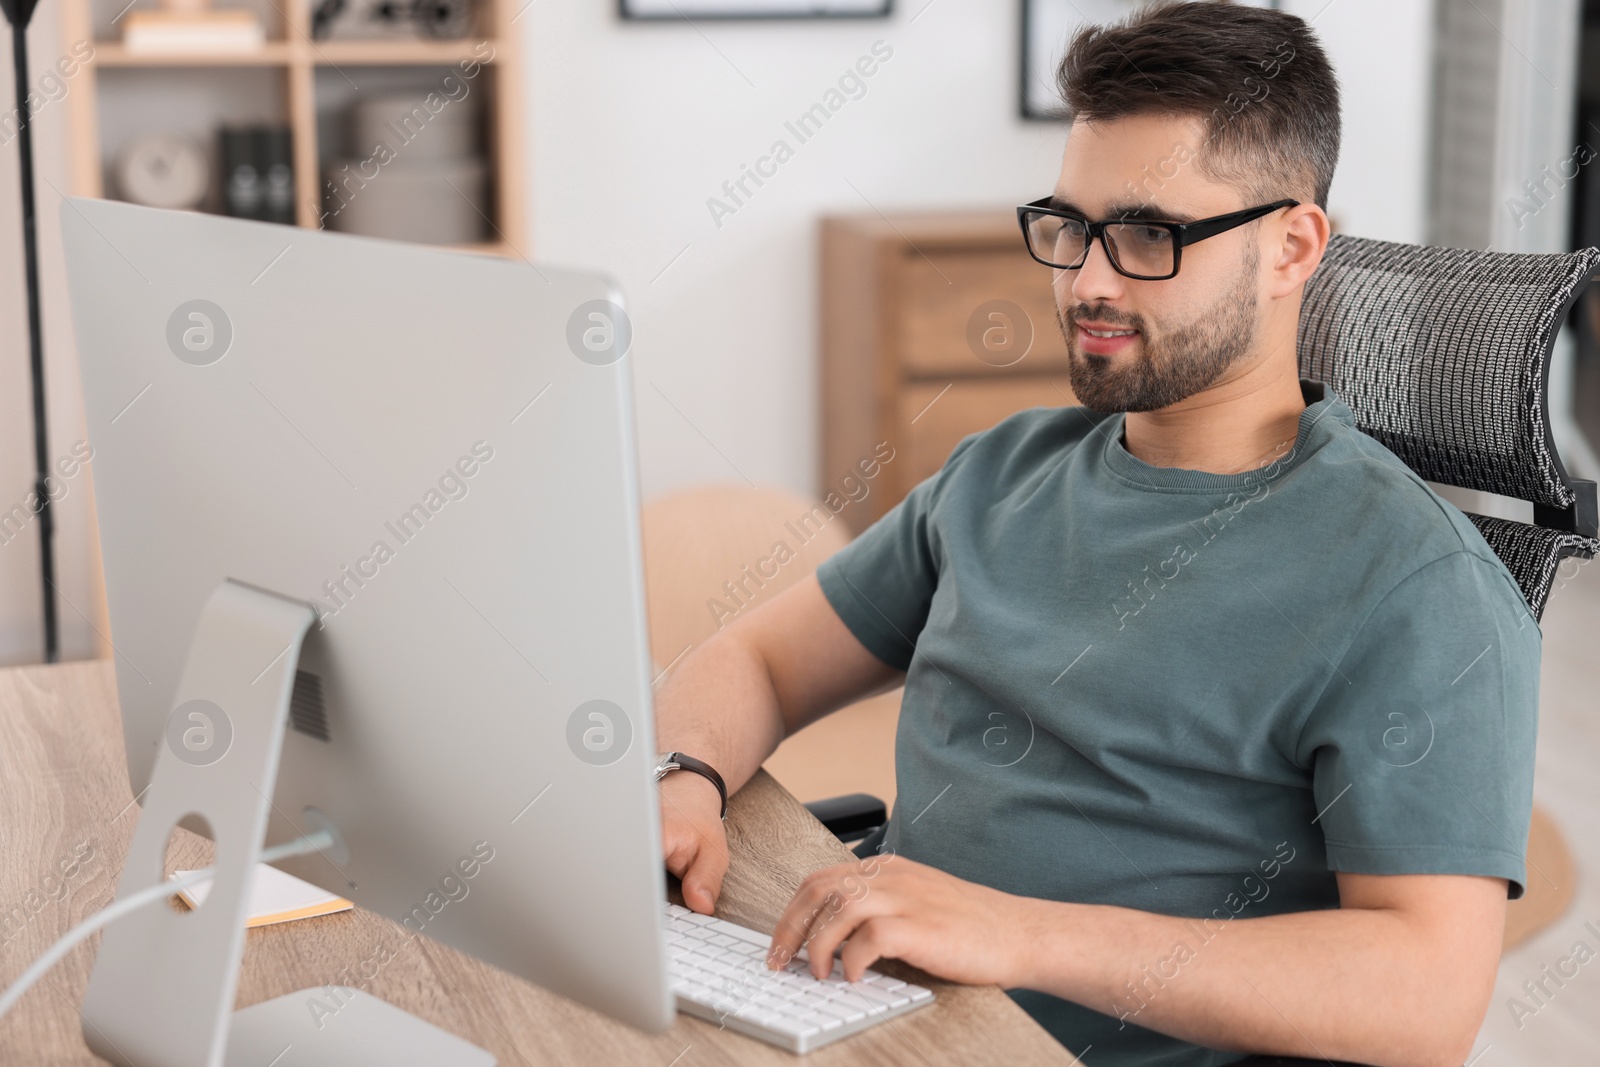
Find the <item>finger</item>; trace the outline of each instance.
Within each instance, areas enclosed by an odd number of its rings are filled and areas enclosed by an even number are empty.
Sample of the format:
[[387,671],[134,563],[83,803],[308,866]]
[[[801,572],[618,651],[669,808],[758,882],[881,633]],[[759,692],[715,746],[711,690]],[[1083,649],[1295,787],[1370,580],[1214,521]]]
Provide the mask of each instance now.
[[663,830],[663,842],[664,864],[668,871],[681,879],[692,864],[698,851],[699,839],[695,833],[669,821]]
[[846,895],[846,890],[842,887],[825,895],[822,912],[812,922],[810,936],[806,944],[811,972],[819,979],[825,978],[833,968],[833,957],[847,939],[852,938],[861,925],[881,912],[888,905],[884,894],[876,894],[871,898]]
[[685,904],[693,911],[709,915],[713,913],[728,866],[728,859],[724,850],[717,848],[715,842],[701,841],[692,861],[680,877]]
[[846,863],[814,873],[805,880],[779,921],[767,961],[771,967],[781,967],[803,947],[808,951],[814,972],[820,968],[819,977],[826,975],[831,965],[832,949],[845,934],[830,934],[819,944],[816,939],[827,929],[838,929],[839,917],[849,904],[866,896],[867,888],[857,871],[858,864]]
[[817,913],[824,895],[832,886],[835,875],[848,868],[844,864],[813,873],[803,881],[776,924],[768,955],[768,967],[782,967],[798,952],[810,935],[812,921]]
[[900,939],[905,929],[905,920],[895,916],[878,915],[869,918],[857,926],[839,953],[846,981],[859,981],[867,969],[879,959],[898,958]]

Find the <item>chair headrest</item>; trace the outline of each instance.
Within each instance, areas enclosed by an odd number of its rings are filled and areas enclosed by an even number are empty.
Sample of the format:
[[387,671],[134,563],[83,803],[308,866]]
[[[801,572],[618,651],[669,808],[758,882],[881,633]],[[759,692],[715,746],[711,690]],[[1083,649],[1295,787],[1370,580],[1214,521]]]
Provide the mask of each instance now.
[[1361,429],[1380,441],[1426,480],[1494,493],[1560,509],[1572,506],[1576,494],[1549,435],[1547,397],[1549,358],[1559,327],[1579,293],[1600,267],[1600,248],[1565,254],[1522,254],[1422,246],[1334,235],[1319,268],[1306,284],[1297,338],[1301,375],[1327,383],[1351,408]]

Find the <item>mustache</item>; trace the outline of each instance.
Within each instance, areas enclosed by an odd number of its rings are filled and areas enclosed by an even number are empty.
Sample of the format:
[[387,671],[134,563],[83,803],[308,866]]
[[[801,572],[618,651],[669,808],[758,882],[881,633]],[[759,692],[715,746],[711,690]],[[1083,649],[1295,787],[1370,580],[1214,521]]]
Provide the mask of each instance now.
[[1144,333],[1144,321],[1141,315],[1124,313],[1107,305],[1094,306],[1079,304],[1067,311],[1064,317],[1069,322],[1076,325],[1086,321],[1094,321],[1111,324],[1120,327],[1136,329]]

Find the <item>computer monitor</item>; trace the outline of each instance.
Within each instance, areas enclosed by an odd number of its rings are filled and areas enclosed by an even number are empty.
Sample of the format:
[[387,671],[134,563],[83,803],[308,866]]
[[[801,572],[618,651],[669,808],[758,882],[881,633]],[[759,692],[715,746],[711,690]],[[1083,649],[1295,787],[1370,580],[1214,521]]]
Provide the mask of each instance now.
[[[282,869],[506,970],[647,1031],[667,1028],[675,1014],[659,922],[665,891],[652,767],[655,760],[626,314],[617,288],[602,276],[522,261],[101,200],[68,198],[61,214],[131,788],[201,789],[198,768],[220,748],[237,757],[252,725],[174,706],[201,668],[259,673],[240,694],[279,678],[292,698],[265,817],[268,844],[330,826],[340,846],[279,864]],[[261,629],[216,597],[222,589],[271,614],[273,602],[314,617],[292,672],[282,673],[293,648],[260,656]],[[219,874],[237,841],[217,832]],[[196,634],[209,602],[215,616],[206,646]],[[167,933],[145,933],[150,951]]]

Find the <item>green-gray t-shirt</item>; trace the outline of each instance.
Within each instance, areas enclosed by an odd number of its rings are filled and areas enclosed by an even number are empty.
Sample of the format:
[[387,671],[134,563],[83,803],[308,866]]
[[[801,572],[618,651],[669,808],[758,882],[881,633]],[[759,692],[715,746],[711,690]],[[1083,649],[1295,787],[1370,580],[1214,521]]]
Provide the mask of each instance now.
[[1350,409],[1321,383],[1302,382],[1307,403],[1293,448],[1267,467],[1231,476],[1148,465],[1122,445],[1123,417],[1074,408],[1030,408],[959,442],[943,469],[817,570],[822,590],[847,626],[876,657],[907,674],[896,744],[897,796],[884,843],[898,854],[1009,893],[1193,917],[1185,944],[1137,969],[1142,976],[1116,1003],[1083,1006],[1029,989],[1010,994],[1061,1042],[1097,1067],[1225,1064],[1242,1054],[1210,1051],[1138,1026],[1139,1013],[1228,920],[1339,906],[1335,872],[1472,874],[1507,878],[1511,898],[1521,896],[1531,804],[1541,634],[1512,577],[1469,521],[1378,442],[1356,429]]

